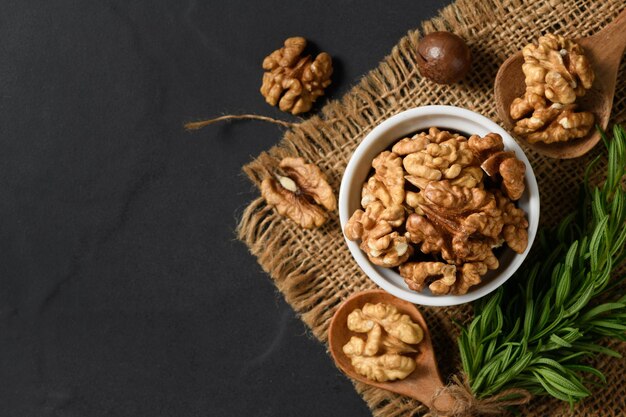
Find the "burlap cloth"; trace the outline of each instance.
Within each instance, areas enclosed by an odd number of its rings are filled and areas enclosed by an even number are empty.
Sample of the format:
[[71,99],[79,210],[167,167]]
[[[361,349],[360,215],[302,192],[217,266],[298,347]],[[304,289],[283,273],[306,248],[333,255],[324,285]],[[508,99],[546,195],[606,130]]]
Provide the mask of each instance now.
[[[331,185],[337,191],[348,160],[357,145],[381,121],[404,110],[421,105],[442,104],[466,107],[499,122],[494,105],[493,82],[499,66],[506,58],[543,33],[551,32],[578,37],[595,33],[616,17],[626,3],[622,0],[545,0],[526,2],[518,0],[460,0],[441,11],[438,17],[423,23],[423,33],[446,29],[459,34],[468,42],[473,54],[473,68],[467,80],[451,86],[438,85],[421,78],[416,69],[416,49],[421,31],[412,31],[403,37],[384,60],[339,101],[329,102],[320,113],[288,130],[280,143],[244,167],[244,171],[257,186],[273,169],[281,158],[288,155],[298,155],[318,165],[328,176]],[[375,287],[353,260],[345,244],[336,212],[323,228],[312,231],[303,230],[280,216],[259,197],[246,208],[240,225],[239,235],[292,307],[320,341],[326,343],[329,322],[337,305],[354,292]],[[624,360],[599,356],[594,363],[608,378],[609,386],[594,388],[594,396],[577,405],[573,412],[564,403],[543,397],[535,399],[521,410],[525,416],[621,416],[626,414],[626,371]],[[553,224],[572,208],[574,194],[588,160],[602,150],[599,145],[589,156],[569,161],[555,161],[526,150],[540,185],[542,224]],[[450,319],[465,320],[471,316],[471,306],[445,308],[422,308],[432,333],[442,374],[446,379],[461,369],[456,340],[458,333]],[[387,417],[425,414],[426,408],[418,402],[355,382],[355,387],[376,416]],[[625,65],[622,64],[617,84],[612,122],[624,121],[626,114]],[[626,356],[626,343],[613,342],[611,346]]]

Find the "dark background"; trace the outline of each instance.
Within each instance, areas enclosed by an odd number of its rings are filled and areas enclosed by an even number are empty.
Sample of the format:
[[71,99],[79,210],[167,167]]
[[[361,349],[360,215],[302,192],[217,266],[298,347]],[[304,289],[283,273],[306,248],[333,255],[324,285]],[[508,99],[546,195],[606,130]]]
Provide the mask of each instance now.
[[302,35],[333,56],[336,70],[329,96],[336,100],[384,57],[401,36],[434,14],[448,0],[346,1],[232,1],[220,3],[195,0],[94,1],[4,0],[0,20],[0,416],[302,416],[367,416],[368,409],[326,354],[323,346],[313,339],[242,244],[235,240],[234,228],[246,203],[259,194],[240,172],[241,165],[277,142],[283,133],[275,126],[252,121],[217,125],[193,134],[182,131],[183,122],[227,113],[256,113],[291,120],[289,116],[267,105],[259,93],[262,59],[290,36]]

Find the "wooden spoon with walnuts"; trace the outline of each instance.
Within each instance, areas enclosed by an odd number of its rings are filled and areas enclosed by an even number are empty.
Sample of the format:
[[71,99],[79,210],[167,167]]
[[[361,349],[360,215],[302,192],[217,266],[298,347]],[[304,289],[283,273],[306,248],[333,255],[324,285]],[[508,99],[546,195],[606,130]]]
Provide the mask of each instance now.
[[[581,110],[590,111],[595,117],[595,124],[606,130],[610,117],[620,61],[626,48],[626,12],[625,8],[615,20],[593,36],[575,40],[584,50],[595,73],[595,80],[591,89],[577,101]],[[497,74],[495,82],[495,95],[498,114],[507,128],[512,130],[515,123],[510,114],[511,103],[516,98],[524,95],[525,87],[525,76],[521,69],[524,61],[521,50],[507,59],[500,68]],[[600,141],[600,134],[592,127],[585,137],[568,141],[550,144],[539,142],[535,143],[525,142],[527,146],[539,153],[550,157],[562,159],[574,158],[583,155],[593,148]]]
[[[416,306],[408,302],[401,300],[382,290],[377,289],[362,291],[349,298],[338,308],[333,317],[328,332],[328,339],[329,349],[338,367],[351,378],[370,385],[413,398],[432,408],[435,396],[444,386],[438,368],[428,328],[424,319]],[[367,378],[355,371],[350,359],[344,352],[343,348],[350,339],[352,335],[347,326],[348,315],[357,308],[361,308],[368,303],[375,304],[382,303],[394,306],[403,314],[407,314],[413,322],[417,323],[423,329],[423,338],[417,346],[416,369],[404,379],[392,381],[378,382]],[[441,393],[434,401],[437,409],[444,412],[452,410],[455,400],[446,393]]]

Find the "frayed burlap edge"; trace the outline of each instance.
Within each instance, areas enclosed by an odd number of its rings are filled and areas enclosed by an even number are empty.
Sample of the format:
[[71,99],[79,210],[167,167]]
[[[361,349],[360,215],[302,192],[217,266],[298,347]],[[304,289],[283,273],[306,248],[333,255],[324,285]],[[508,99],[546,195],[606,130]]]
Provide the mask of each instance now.
[[[500,63],[530,40],[545,32],[554,32],[578,37],[595,33],[614,18],[624,6],[623,1],[543,0],[533,2],[488,0],[482,1],[459,0],[441,11],[438,17],[423,23],[423,33],[447,29],[467,39],[475,59],[469,79],[452,86],[435,85],[420,77],[415,64],[420,32],[416,29],[403,37],[384,60],[339,101],[332,101],[325,105],[320,114],[292,127],[278,145],[260,155],[242,169],[257,187],[285,156],[301,156],[323,169],[334,189],[338,191],[341,177],[351,153],[369,131],[389,116],[412,107],[431,104],[448,104],[469,108],[497,121],[493,98],[492,83]],[[288,220],[281,218],[258,197],[244,211],[238,230],[239,237],[247,246],[303,321],[310,327],[313,335],[325,344],[329,321],[336,307],[353,292],[376,287],[362,272],[351,257],[344,243],[336,212],[325,226],[314,231],[301,230]],[[525,149],[538,179],[542,196],[542,224],[553,224],[572,207],[572,191],[579,182],[587,162],[601,151],[598,147],[588,156],[572,161],[553,161]],[[606,373],[611,385],[572,411],[560,402],[544,398],[536,399],[522,411],[528,416],[619,416],[626,407],[626,371],[615,365],[615,359],[599,358],[595,364]],[[422,309],[431,329],[442,373],[449,377],[461,369],[455,341],[458,333],[450,318],[465,322],[471,317],[471,306]],[[376,416],[388,417],[424,414],[428,410],[418,402],[355,382],[355,387]],[[612,122],[626,121],[626,96],[623,64],[618,81]],[[626,344],[613,342],[611,346],[626,355]]]

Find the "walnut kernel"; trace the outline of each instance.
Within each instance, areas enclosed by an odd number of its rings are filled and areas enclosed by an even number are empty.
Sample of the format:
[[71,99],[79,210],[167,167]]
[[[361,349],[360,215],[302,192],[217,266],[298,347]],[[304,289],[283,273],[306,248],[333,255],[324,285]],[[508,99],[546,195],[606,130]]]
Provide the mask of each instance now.
[[287,217],[306,229],[311,229],[323,225],[328,217],[327,211],[332,211],[336,209],[336,198],[322,171],[316,165],[305,163],[303,159],[287,157],[280,162],[279,166],[286,175],[275,174],[275,178],[269,177],[263,180],[261,186],[261,193],[267,204],[275,206],[279,214]]
[[295,115],[309,111],[316,99],[324,94],[324,89],[330,85],[333,70],[331,56],[324,52],[320,53],[314,60],[310,55],[301,56],[306,46],[306,40],[300,36],[286,39],[283,47],[275,51],[264,59],[263,64],[264,73],[262,86],[260,90],[267,103],[273,106],[278,105],[281,110]]
[[[433,294],[440,295],[449,293],[456,280],[456,266],[440,262],[408,262],[400,266],[400,273],[409,287],[410,288],[417,291],[422,291],[427,285]],[[428,281],[429,277],[432,281],[430,284]]]

